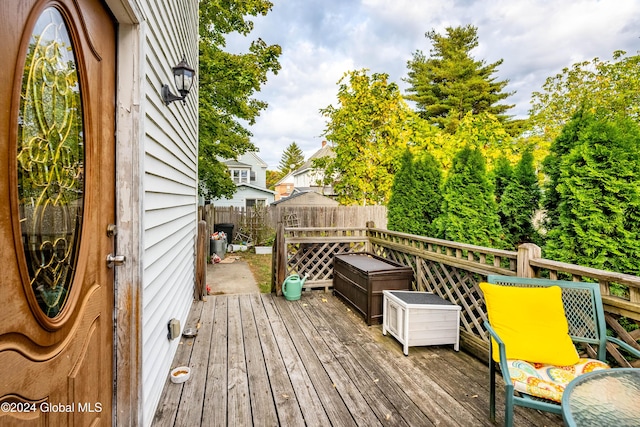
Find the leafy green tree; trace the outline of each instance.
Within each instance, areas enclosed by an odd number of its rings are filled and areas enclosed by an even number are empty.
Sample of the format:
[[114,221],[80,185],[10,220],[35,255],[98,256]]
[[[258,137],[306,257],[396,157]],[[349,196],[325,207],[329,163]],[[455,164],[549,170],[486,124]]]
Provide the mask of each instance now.
[[250,140],[251,134],[244,124],[253,125],[257,116],[268,104],[252,97],[266,81],[268,72],[277,73],[280,68],[278,58],[282,49],[277,45],[269,45],[260,39],[254,40],[246,53],[232,53],[225,51],[225,35],[236,32],[247,37],[253,28],[253,22],[246,17],[265,15],[272,9],[272,2],[265,0],[248,0],[240,2],[222,2],[210,0],[200,0],[199,5],[199,161],[198,168],[201,195],[208,199],[222,196],[231,197],[236,188],[229,176],[227,169],[218,159],[236,158],[247,151],[257,150]]
[[453,159],[462,147],[466,146],[480,150],[487,164],[487,170],[492,170],[500,156],[506,157],[509,161],[514,162],[517,158],[515,153],[517,146],[514,142],[514,138],[509,135],[495,116],[485,112],[478,114],[467,113],[460,123],[453,135],[438,130],[430,125],[431,132],[423,132],[423,136],[419,140],[422,148],[428,151],[437,159],[445,173],[451,169]]
[[623,51],[614,51],[612,61],[603,61],[598,58],[574,64],[553,77],[549,77],[544,84],[541,91],[532,93],[532,107],[530,111],[530,121],[535,133],[542,136],[548,142],[554,141],[560,134],[563,128],[580,108],[590,109],[604,107],[611,114],[624,114],[640,122],[640,55],[629,56]]
[[494,189],[487,175],[485,161],[480,151],[466,146],[454,158],[452,168],[443,186],[443,195],[442,214],[436,221],[440,236],[445,239],[489,247],[502,247],[502,233],[494,197]]
[[397,231],[426,236],[434,236],[436,231],[432,223],[439,216],[442,201],[441,192],[442,173],[437,161],[430,153],[423,151],[414,156],[410,150],[406,150],[402,158],[400,169],[395,175],[391,191],[391,195],[388,206],[388,229]]
[[283,153],[279,165],[279,169],[282,176],[284,176],[290,172],[295,170],[304,164],[305,161],[303,152],[297,144],[296,142],[291,142],[293,143],[289,144]]
[[433,29],[424,35],[431,41],[432,47],[428,58],[420,49],[414,53],[412,59],[407,62],[408,76],[405,80],[409,85],[407,99],[415,102],[420,116],[451,134],[455,133],[459,123],[467,113],[477,114],[483,112],[488,112],[496,116],[512,134],[519,133],[520,121],[513,121],[504,113],[514,106],[499,103],[513,93],[503,92],[509,80],[497,81],[494,75],[503,60],[488,65],[482,60],[478,61],[472,57],[471,52],[478,44],[477,28],[471,25],[455,27],[447,27],[445,35],[439,34]]
[[282,175],[279,171],[267,170],[266,173],[266,185],[268,189],[273,190],[275,189],[275,184],[285,175]]
[[388,81],[388,75],[375,73],[368,75],[366,69],[346,73],[339,81],[338,99],[339,107],[330,105],[320,111],[328,120],[324,134],[334,145],[335,157],[325,157],[315,162],[315,167],[322,169],[326,180],[338,179],[333,185],[339,203],[348,205],[357,204],[363,205],[386,204],[389,200],[393,178],[399,166],[401,156],[409,143],[416,136],[413,123],[415,115],[402,98],[397,85]]
[[478,149],[482,154],[487,164],[487,169],[492,170],[498,158],[506,156],[509,161],[515,162],[517,158],[516,153],[517,144],[514,144],[514,138],[509,135],[504,126],[497,117],[487,112],[476,114],[467,113],[463,118],[459,124],[454,135],[458,148],[467,145],[471,148]]
[[559,216],[556,227],[549,230],[545,253],[546,257],[566,262],[631,274],[640,274],[640,266],[637,261],[640,251],[640,150],[640,127],[637,121],[625,115],[611,116],[609,109],[600,113],[584,113],[576,116],[569,125],[576,131],[576,143],[558,162],[557,192],[559,204],[557,210]]
[[533,223],[534,215],[539,207],[541,195],[534,165],[534,158],[531,149],[526,149],[516,167],[513,174],[513,178],[506,187],[499,202],[499,212],[502,228],[505,235],[505,240],[515,246],[525,242],[539,242],[538,234]]

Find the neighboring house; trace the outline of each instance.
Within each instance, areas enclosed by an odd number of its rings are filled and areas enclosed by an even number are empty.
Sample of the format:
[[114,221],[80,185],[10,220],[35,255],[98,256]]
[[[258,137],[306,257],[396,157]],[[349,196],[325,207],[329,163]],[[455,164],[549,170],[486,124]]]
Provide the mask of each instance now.
[[292,173],[293,177],[294,188],[303,191],[311,190],[327,196],[331,196],[334,195],[332,185],[323,185],[324,176],[324,172],[313,167],[313,160],[325,157],[335,157],[335,154],[332,148],[326,141],[322,141],[322,145],[321,149],[314,153],[302,166]]
[[180,340],[167,338],[168,322],[176,318],[184,327],[194,298],[197,221],[198,95],[197,82],[185,101],[164,105],[162,85],[177,93],[172,70],[184,57],[193,69],[198,70],[198,0],[21,0],[2,3],[0,34],[2,41],[0,71],[4,82],[0,94],[0,207],[0,255],[3,304],[0,314],[0,401],[33,404],[75,405],[73,412],[61,411],[0,414],[0,424],[11,425],[27,421],[34,425],[91,425],[150,426]]
[[296,191],[291,196],[279,200],[271,204],[280,207],[299,207],[318,206],[329,207],[338,206],[339,204],[336,200],[320,194],[315,191],[300,192]]
[[232,198],[222,198],[214,200],[213,205],[221,207],[229,206],[236,207],[243,207],[266,206],[272,203],[275,199],[275,192],[266,188],[266,176],[267,164],[254,152],[247,152],[240,156],[235,160],[226,160],[222,162],[228,167],[232,180],[236,184],[237,189]]
[[291,171],[283,177],[275,184],[275,201],[277,201],[287,197],[291,195],[294,189],[294,184],[293,175]]

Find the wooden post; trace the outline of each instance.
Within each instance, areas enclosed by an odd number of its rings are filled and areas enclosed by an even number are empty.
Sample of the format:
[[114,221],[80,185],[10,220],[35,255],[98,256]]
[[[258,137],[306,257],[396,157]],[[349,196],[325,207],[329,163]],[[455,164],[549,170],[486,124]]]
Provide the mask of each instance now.
[[375,224],[374,221],[367,221],[365,224],[367,228],[367,235],[368,239],[366,243],[366,252],[371,253],[373,252],[373,249],[370,238],[370,231],[369,229],[375,228]]
[[271,267],[271,283],[270,292],[276,292],[277,275],[279,262],[278,254],[279,248],[279,241],[277,233],[278,225],[276,225],[276,238],[275,238],[272,246]]
[[285,279],[287,266],[287,249],[285,239],[284,223],[280,222],[278,225],[276,236],[277,242],[276,244],[277,248],[276,253],[274,256],[278,258],[276,262],[275,287],[276,295],[282,295],[282,284]]
[[209,234],[207,230],[207,225],[206,221],[202,220],[198,222],[198,228],[196,250],[196,271],[194,296],[196,300],[202,300],[203,295],[206,295],[206,259],[208,254],[209,244]]
[[541,258],[541,248],[533,243],[525,243],[518,246],[517,257],[517,276],[525,278],[535,278],[536,276],[535,270],[530,266],[530,260],[537,258]]

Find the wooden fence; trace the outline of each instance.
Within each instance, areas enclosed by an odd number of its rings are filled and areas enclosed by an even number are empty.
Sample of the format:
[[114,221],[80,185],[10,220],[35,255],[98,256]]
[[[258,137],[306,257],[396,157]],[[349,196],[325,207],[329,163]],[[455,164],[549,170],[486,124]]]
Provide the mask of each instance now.
[[252,233],[251,229],[263,227],[275,230],[280,222],[290,227],[320,227],[324,228],[333,227],[352,228],[365,227],[367,222],[372,221],[382,227],[387,227],[387,206],[306,206],[302,207],[274,205],[262,208],[215,207],[214,205],[206,205],[199,208],[199,219],[206,221],[210,234],[214,231],[214,224],[233,224],[235,232],[240,232],[247,235]]
[[354,228],[365,227],[367,222],[371,221],[383,228],[387,227],[387,210],[386,206],[333,206],[329,207],[325,206],[290,207],[278,205],[269,206],[270,223],[273,228],[276,228],[279,222],[284,222],[286,226],[292,226],[297,222],[297,227],[318,227],[327,228],[331,227],[346,228]]
[[[640,328],[630,333],[618,322],[623,315],[626,322],[637,322],[640,326],[640,277],[623,274],[553,261],[542,258],[540,248],[532,244],[521,245],[517,251],[508,251],[389,231],[369,224],[367,228],[296,228],[280,226],[277,233],[273,264],[273,290],[281,294],[281,284],[288,274],[296,273],[308,277],[305,287],[327,289],[332,285],[333,273],[333,256],[345,252],[370,252],[412,267],[414,272],[413,289],[435,293],[444,298],[461,306],[461,345],[480,358],[486,360],[489,336],[482,325],[487,318],[482,295],[478,284],[486,279],[488,274],[496,274],[526,277],[544,277],[594,281],[600,283],[607,324],[619,338],[639,349]],[[622,366],[629,366],[627,362],[614,346],[608,346],[609,354]],[[622,296],[613,296],[612,287],[625,290]],[[586,352],[591,354],[592,349],[587,348]],[[640,360],[635,363],[640,368]]]

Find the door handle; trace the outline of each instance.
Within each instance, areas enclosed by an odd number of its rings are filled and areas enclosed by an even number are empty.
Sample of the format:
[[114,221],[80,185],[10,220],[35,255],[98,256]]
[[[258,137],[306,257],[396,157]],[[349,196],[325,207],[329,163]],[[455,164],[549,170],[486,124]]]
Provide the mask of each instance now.
[[126,256],[122,255],[118,255],[110,254],[106,256],[107,267],[109,268],[113,268],[114,266],[118,266],[123,265],[126,261]]

